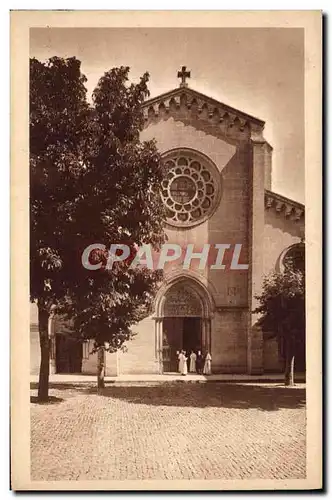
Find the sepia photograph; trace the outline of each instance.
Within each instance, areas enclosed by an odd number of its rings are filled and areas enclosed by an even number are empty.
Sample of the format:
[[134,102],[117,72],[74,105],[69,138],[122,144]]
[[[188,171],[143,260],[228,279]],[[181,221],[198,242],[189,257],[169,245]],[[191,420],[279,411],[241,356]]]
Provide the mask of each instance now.
[[[316,36],[313,45],[318,62],[312,71],[319,75],[321,13],[309,10],[301,23],[296,21],[295,13],[276,13],[274,25],[257,16],[257,23],[236,22],[222,23],[232,12],[219,13],[220,25],[209,25],[193,15],[193,27],[177,22],[164,26],[137,20],[137,26],[115,22],[111,12],[105,12],[102,24],[93,23],[93,10],[75,24],[72,12],[44,13],[43,22],[27,22],[23,61],[26,81],[21,89],[25,105],[21,108],[12,101],[18,124],[22,118],[24,160],[19,168],[13,156],[12,190],[24,212],[24,268],[14,287],[22,299],[15,298],[11,315],[16,315],[19,299],[27,313],[20,321],[25,348],[12,351],[12,391],[22,351],[26,389],[17,390],[25,401],[29,428],[23,440],[29,451],[25,480],[12,480],[17,489],[105,489],[143,488],[152,489],[316,489],[321,487],[320,384],[321,367],[313,368],[321,353],[320,291],[319,258],[319,232],[311,231],[312,213],[321,214],[320,184],[312,184],[312,197],[307,197],[308,168],[320,167],[320,133],[319,95],[308,105],[306,81],[309,55],[306,21]],[[319,134],[307,136],[307,112],[315,108]],[[309,383],[317,397],[312,421],[309,414]],[[13,475],[21,467],[13,436]],[[21,12],[12,18],[12,35],[16,25],[30,14]],[[15,232],[19,233],[20,208],[13,206]],[[316,453],[316,465],[309,458],[309,448]],[[14,91],[20,85],[18,74],[13,81]],[[13,419],[21,405],[13,403]],[[312,162],[308,167],[307,156],[312,150]]]

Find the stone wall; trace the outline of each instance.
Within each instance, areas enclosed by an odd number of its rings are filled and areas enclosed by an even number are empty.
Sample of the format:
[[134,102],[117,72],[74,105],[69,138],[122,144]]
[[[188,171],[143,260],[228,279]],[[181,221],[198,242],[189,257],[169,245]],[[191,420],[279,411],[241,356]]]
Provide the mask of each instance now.
[[282,361],[279,356],[278,344],[276,339],[270,339],[264,341],[264,372],[272,372],[274,373],[283,371],[283,365]]
[[283,251],[292,245],[300,242],[302,237],[305,235],[304,226],[304,218],[296,219],[294,216],[286,217],[283,212],[278,212],[273,207],[265,210],[265,220],[263,244],[264,260],[264,276],[272,271],[278,270],[279,258]]
[[[134,338],[127,343],[127,352],[118,352],[118,374],[140,374],[159,373],[159,365],[156,361],[155,330],[155,322],[152,317],[148,317],[132,328],[136,335]],[[114,361],[111,365],[110,361],[107,365],[107,371],[114,366]]]
[[224,308],[216,311],[211,325],[212,365],[213,373],[246,373],[247,369],[247,334],[248,314],[246,310],[238,308]]
[[97,364],[97,353],[92,353],[93,347],[93,341],[84,342],[83,347],[82,372],[83,374],[92,375],[96,375],[97,371],[96,372]]
[[35,323],[31,323],[30,328],[30,374],[35,375],[39,375],[40,361],[40,351],[39,336],[38,325]]
[[[213,270],[207,267],[203,270],[198,270],[198,260],[192,262],[191,269],[208,287],[213,296],[216,307],[232,308],[216,314],[211,326],[213,369],[217,371],[240,372],[246,371],[246,356],[247,316],[241,308],[248,306],[248,270],[229,270],[235,244],[242,244],[240,263],[248,263],[249,254],[248,247],[249,201],[248,197],[250,149],[243,143],[238,147],[181,122],[170,118],[149,125],[142,133],[142,140],[156,139],[159,150],[164,152],[177,148],[192,148],[208,156],[215,164],[220,173],[222,188],[221,202],[212,217],[198,226],[184,230],[180,228],[167,227],[168,243],[177,243],[183,247],[192,242],[195,246],[195,251],[199,251],[205,243],[215,244],[224,242],[233,246],[225,254],[226,270]],[[119,356],[120,373],[148,372],[152,373],[158,370],[155,360],[155,340],[154,325],[146,321],[139,324],[137,337],[128,344],[128,352]],[[182,272],[181,262],[175,261],[166,268],[165,274],[166,280]],[[211,257],[209,264],[215,263],[216,252]]]
[[[198,259],[192,261],[191,270],[201,275],[202,279],[207,279],[214,289],[216,294],[217,306],[247,306],[248,298],[247,286],[248,280],[247,271],[229,270],[235,244],[242,243],[241,263],[248,263],[248,237],[249,203],[248,195],[249,183],[249,170],[250,152],[247,144],[242,144],[237,147],[184,123],[170,118],[150,125],[142,132],[142,140],[155,138],[160,151],[164,152],[176,148],[192,148],[208,156],[215,164],[220,174],[222,191],[220,204],[212,216],[205,222],[195,227],[184,229],[167,226],[168,243],[175,243],[185,247],[190,243],[194,243],[196,252],[200,250],[206,242],[212,245],[219,243],[226,243],[232,246],[225,254],[225,259],[227,266],[225,270],[212,270],[207,267],[203,270],[198,269]],[[166,268],[166,277],[182,270],[181,262],[175,261]],[[209,264],[214,263],[216,255],[211,249]]]

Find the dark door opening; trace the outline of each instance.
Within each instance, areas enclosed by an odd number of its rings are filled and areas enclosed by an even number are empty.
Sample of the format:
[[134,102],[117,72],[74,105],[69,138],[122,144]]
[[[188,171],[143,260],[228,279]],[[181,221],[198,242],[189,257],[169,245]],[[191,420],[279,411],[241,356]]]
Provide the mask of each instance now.
[[183,320],[181,317],[170,317],[168,318],[164,318],[163,323],[163,372],[177,372],[178,368],[178,362],[177,351],[180,351],[182,348],[182,342]]
[[168,317],[163,319],[163,372],[178,372],[178,359],[177,352],[183,349],[186,350],[188,358],[188,367],[189,365],[189,357],[191,350],[197,351],[202,349],[201,322],[201,318],[197,317]]
[[81,373],[82,369],[82,364],[83,352],[82,343],[76,339],[72,338],[68,335],[56,334],[56,369],[57,373]]
[[183,320],[183,348],[187,353],[187,355],[190,355],[191,350],[195,351],[202,350],[201,339],[201,319],[196,317],[184,317]]

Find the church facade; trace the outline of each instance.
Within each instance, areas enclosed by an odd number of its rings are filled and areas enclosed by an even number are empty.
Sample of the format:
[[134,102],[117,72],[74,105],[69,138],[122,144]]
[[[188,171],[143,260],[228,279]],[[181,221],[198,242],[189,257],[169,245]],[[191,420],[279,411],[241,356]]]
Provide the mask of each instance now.
[[[263,277],[273,270],[282,270],[284,256],[304,239],[304,206],[271,191],[272,148],[263,137],[264,122],[243,112],[225,105],[188,87],[183,78],[180,87],[147,101],[144,106],[145,125],[141,135],[142,140],[155,139],[167,168],[167,173],[161,187],[162,198],[167,208],[166,232],[169,244],[179,245],[184,252],[178,259],[169,261],[164,269],[164,281],[157,294],[149,317],[133,327],[136,335],[127,345],[127,351],[106,355],[106,376],[125,374],[159,374],[177,371],[176,352],[182,349],[210,352],[212,357],[212,373],[258,374],[281,371],[282,365],[276,340],[264,340],[262,333],[256,325],[257,317],[252,312],[256,306],[255,295],[260,294]],[[70,343],[66,326],[59,318],[55,317],[50,321],[49,330],[52,341],[52,372],[78,372],[95,374],[97,361],[88,343],[78,346]],[[39,363],[39,357],[36,326],[31,327],[31,371],[36,373]],[[184,253],[191,248],[191,262],[186,266]]]

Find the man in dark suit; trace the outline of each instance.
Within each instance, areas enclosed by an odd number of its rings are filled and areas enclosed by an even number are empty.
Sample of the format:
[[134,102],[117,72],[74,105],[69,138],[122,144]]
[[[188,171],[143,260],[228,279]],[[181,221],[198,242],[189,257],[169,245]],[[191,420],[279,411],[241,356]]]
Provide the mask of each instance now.
[[203,364],[204,362],[202,354],[200,350],[198,350],[197,353],[196,364],[197,372],[198,374],[202,374],[203,370]]

